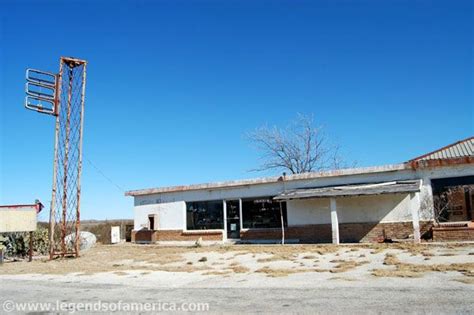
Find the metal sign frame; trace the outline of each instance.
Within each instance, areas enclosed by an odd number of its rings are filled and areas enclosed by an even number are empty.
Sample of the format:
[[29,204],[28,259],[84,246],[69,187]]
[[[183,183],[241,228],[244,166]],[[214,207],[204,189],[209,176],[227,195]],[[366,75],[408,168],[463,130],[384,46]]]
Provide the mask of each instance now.
[[[80,242],[80,204],[81,190],[83,125],[87,61],[70,57],[60,57],[59,74],[33,69],[26,69],[25,100],[25,108],[45,114],[56,116],[53,174],[52,201],[51,200],[49,235],[50,239],[50,259],[59,256],[79,256]],[[43,104],[50,105],[45,107]]]
[[[58,90],[58,75],[49,72],[28,68],[26,71],[26,76],[25,91],[26,95],[24,104],[27,109],[36,111],[42,113],[57,116]],[[47,103],[51,105],[49,108],[42,105],[43,103]],[[34,75],[37,74],[50,79],[49,80]],[[43,93],[41,89],[44,89],[52,93]],[[38,88],[41,90],[37,91],[33,88]]]

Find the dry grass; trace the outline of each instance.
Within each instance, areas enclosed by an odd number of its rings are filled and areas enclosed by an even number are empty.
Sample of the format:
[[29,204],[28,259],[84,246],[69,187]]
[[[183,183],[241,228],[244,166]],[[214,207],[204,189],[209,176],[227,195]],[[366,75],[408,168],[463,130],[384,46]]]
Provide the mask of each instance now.
[[[205,253],[215,252],[223,254],[233,251],[236,247],[225,247],[221,246],[207,247],[165,247],[150,245],[145,246],[128,244],[119,246],[109,245],[99,245],[88,251],[83,252],[79,259],[58,259],[50,261],[45,258],[40,260],[35,260],[31,263],[23,262],[5,263],[0,270],[0,274],[18,274],[27,273],[50,274],[64,274],[81,272],[89,274],[93,274],[102,272],[135,270],[146,271],[188,272],[207,271],[212,271],[211,267],[206,265],[203,258],[199,259],[201,262],[197,264],[186,260],[182,255],[192,253]],[[274,246],[238,246],[238,252],[233,257],[250,253],[274,254],[273,260],[284,259],[295,260],[300,251],[311,252],[315,249],[324,252],[333,251],[325,246],[287,246],[276,245]],[[247,267],[235,264],[229,269],[236,273],[245,273],[251,271]]]
[[395,254],[390,253],[386,253],[385,258],[383,264],[386,265],[397,265],[401,264],[401,263]]
[[439,256],[455,256],[455,254],[453,253],[443,253],[439,254]]
[[371,274],[378,277],[421,277],[424,273],[429,272],[443,272],[454,271],[459,272],[463,274],[468,277],[474,277],[474,263],[464,263],[442,264],[418,264],[404,263],[399,260],[394,254],[387,253],[384,260],[385,265],[396,267],[393,269],[374,269]]
[[94,274],[95,273],[88,272],[84,272],[82,273],[76,274],[76,276],[89,276]]
[[227,275],[233,272],[229,270],[222,270],[220,271],[216,270],[211,270],[213,271],[208,271],[201,274],[204,275]]
[[[31,264],[25,261],[15,262],[5,262],[0,269],[0,274],[59,274],[78,273],[91,274],[103,272],[118,271],[126,272],[136,270],[142,272],[160,271],[181,272],[214,271],[210,264],[187,261],[185,255],[193,254],[199,257],[213,257],[210,253],[214,253],[231,256],[227,260],[231,260],[240,255],[249,255],[253,257],[259,257],[259,255],[272,255],[268,258],[260,259],[253,258],[259,263],[282,260],[287,261],[294,261],[299,257],[312,260],[320,255],[343,253],[338,257],[343,257],[345,252],[356,251],[351,248],[366,249],[376,253],[391,249],[403,250],[411,253],[416,253],[426,257],[430,257],[428,253],[434,247],[426,244],[379,244],[350,246],[320,245],[247,245],[200,247],[166,247],[154,245],[136,245],[132,244],[110,245],[99,245],[82,253],[80,258],[76,259],[67,258],[50,261],[46,258],[35,259]],[[381,271],[374,270],[374,274],[394,275],[408,272],[412,275],[437,269],[450,271],[454,270],[459,271],[468,276],[474,273],[471,264],[433,265],[427,267],[413,267],[418,265],[403,264],[399,262],[386,260],[395,270]],[[301,272],[327,272],[331,270],[319,269],[315,269],[277,269],[269,270],[262,267],[259,272],[280,275]],[[332,272],[341,272],[352,269],[367,262],[354,262],[338,259]],[[237,272],[250,272],[247,267],[239,265],[233,265],[228,268],[221,266],[215,268]],[[444,246],[436,245],[437,249],[443,249],[447,252],[451,249],[458,249],[464,246],[470,246],[472,252],[472,245],[449,244]],[[359,257],[364,257],[362,253]]]
[[356,261],[352,260],[342,261],[338,260],[339,263],[332,269],[330,271],[331,273],[335,273],[346,272],[355,268],[369,263],[369,261]]
[[166,255],[160,256],[162,255],[155,255],[157,256],[150,259],[145,260],[147,263],[164,265],[165,264],[169,264],[173,263],[182,262],[186,260],[180,255],[176,254],[169,254],[171,255]]
[[474,284],[474,278],[472,277],[464,277],[455,279],[453,280],[459,282],[466,284]]
[[272,268],[268,266],[266,266],[257,270],[254,272],[259,273],[263,273],[267,275],[269,277],[282,277],[287,276],[291,274],[301,273],[316,272],[332,272],[332,271],[328,269],[316,268],[291,268],[293,269],[287,268]]
[[293,253],[279,253],[271,252],[272,256],[267,258],[263,258],[257,259],[258,264],[259,263],[263,263],[275,261],[283,261],[288,260],[292,261],[296,259],[297,257],[298,256]]
[[348,277],[332,277],[327,280],[337,280],[352,281],[358,281],[357,279]]
[[289,275],[290,274],[305,272],[309,270],[294,269],[278,268],[271,268],[267,266],[254,271],[258,273],[263,273],[267,275],[265,276],[272,277],[284,277]]
[[[103,272],[132,270],[189,272],[192,270],[198,270],[201,268],[195,268],[184,264],[184,259],[181,254],[192,252],[201,252],[202,250],[197,248],[169,247],[145,246],[128,244],[126,245],[97,245],[89,251],[84,251],[78,259],[69,258],[57,259],[50,261],[47,258],[37,259],[30,263],[25,261],[17,262],[7,262],[0,269],[0,274],[64,274],[80,272],[91,274]],[[178,268],[170,265],[181,263]]]
[[[362,245],[362,248],[366,248],[371,249],[371,254],[378,254],[390,249],[395,249],[405,251],[413,256],[418,255],[423,255],[427,253],[429,255],[429,250],[433,248],[433,245],[426,243],[417,244],[411,243],[383,243],[379,244],[374,244]],[[449,249],[457,249],[469,246],[471,245],[459,243],[457,244],[438,244],[434,245],[438,248]]]
[[410,278],[421,277],[422,275],[420,273],[408,270],[393,270],[379,269],[375,269],[372,271],[372,275],[378,277],[395,277]]
[[250,272],[250,269],[242,265],[238,264],[232,264],[230,267],[231,270],[235,273],[246,273]]

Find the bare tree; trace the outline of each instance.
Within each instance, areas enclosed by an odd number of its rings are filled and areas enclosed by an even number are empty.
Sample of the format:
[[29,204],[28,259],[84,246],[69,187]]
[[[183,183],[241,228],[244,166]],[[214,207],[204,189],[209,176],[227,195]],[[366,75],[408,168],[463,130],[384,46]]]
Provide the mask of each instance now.
[[441,193],[433,195],[433,203],[434,219],[436,223],[444,222],[448,221],[449,217],[449,210],[453,207],[452,200],[452,196],[454,192],[453,188],[449,188]]
[[248,139],[254,144],[258,151],[260,151],[262,163],[259,168],[252,170],[255,171],[276,170],[283,171],[288,171],[293,174],[342,168],[344,165],[339,151],[339,146],[330,144],[322,130],[322,126],[316,126],[312,116],[298,114],[297,118],[284,128],[263,126],[247,134]]
[[[452,220],[451,218],[453,210],[459,210],[463,211],[462,206],[460,210],[459,208],[460,204],[464,204],[465,201],[464,198],[466,191],[470,195],[474,189],[474,185],[459,185],[455,186],[451,186],[446,188],[441,192],[433,195],[433,207],[435,219],[436,223],[445,222]],[[464,201],[460,202],[459,197]],[[467,216],[465,219],[467,220]]]

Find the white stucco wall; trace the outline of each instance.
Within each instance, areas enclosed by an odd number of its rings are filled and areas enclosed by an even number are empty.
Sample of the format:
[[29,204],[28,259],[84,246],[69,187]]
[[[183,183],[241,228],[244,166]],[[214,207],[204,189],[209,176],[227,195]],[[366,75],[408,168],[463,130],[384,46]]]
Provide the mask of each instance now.
[[184,229],[185,223],[185,202],[182,201],[167,203],[136,206],[134,208],[134,229],[138,230],[148,226],[148,216],[155,214],[155,230],[163,230]]
[[[390,222],[411,221],[411,212],[410,208],[412,203],[408,194],[391,194],[389,195],[364,196],[336,198],[337,210],[339,223],[378,222]],[[303,200],[294,200],[288,202],[288,225],[294,225],[317,224],[330,224],[331,221],[328,197],[319,199]]]

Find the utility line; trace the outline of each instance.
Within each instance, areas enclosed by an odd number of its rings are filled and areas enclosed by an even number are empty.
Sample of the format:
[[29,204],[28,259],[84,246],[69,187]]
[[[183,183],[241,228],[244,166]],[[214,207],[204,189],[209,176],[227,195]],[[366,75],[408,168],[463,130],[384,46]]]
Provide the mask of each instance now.
[[104,178],[119,190],[120,190],[121,193],[124,193],[125,190],[120,186],[113,181],[107,176],[105,175],[103,171],[102,171],[87,157],[83,154],[83,155],[88,163]]

